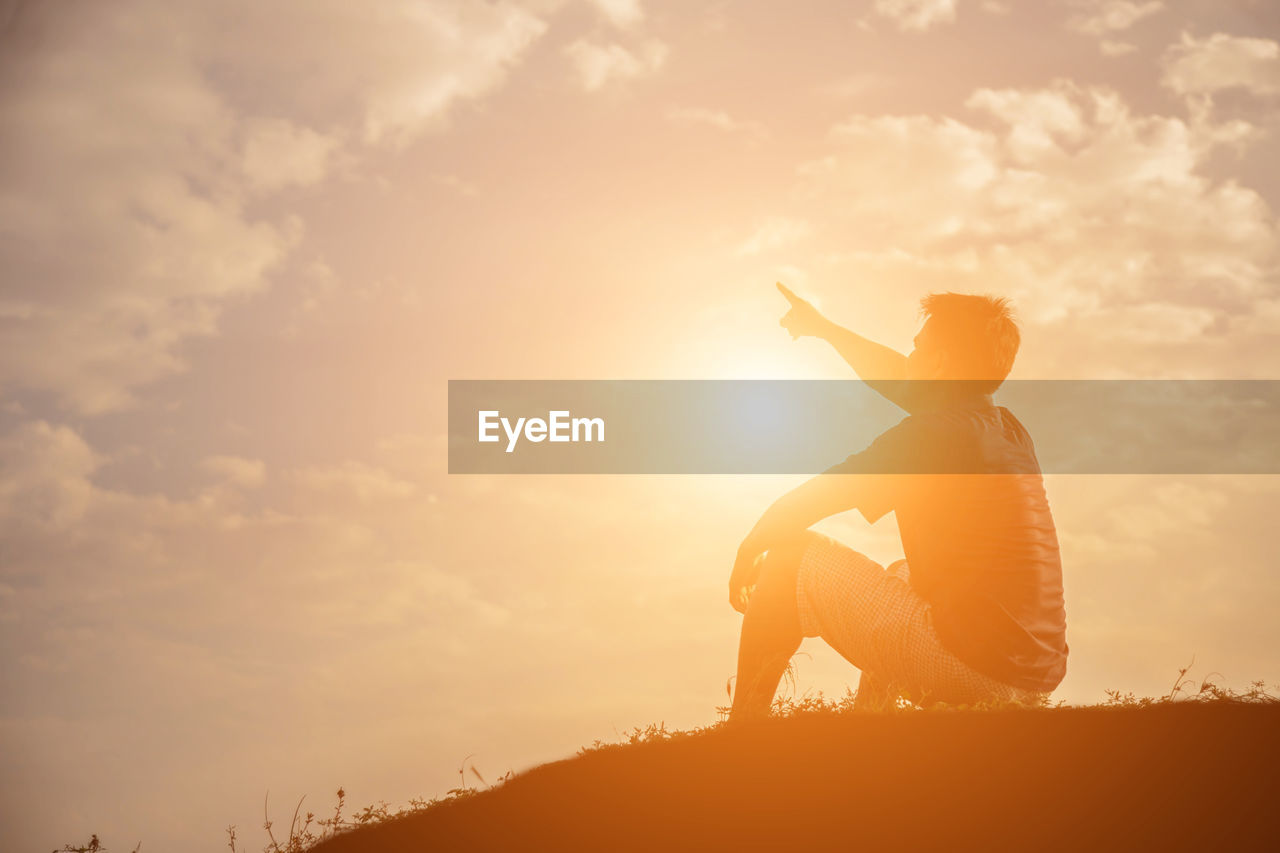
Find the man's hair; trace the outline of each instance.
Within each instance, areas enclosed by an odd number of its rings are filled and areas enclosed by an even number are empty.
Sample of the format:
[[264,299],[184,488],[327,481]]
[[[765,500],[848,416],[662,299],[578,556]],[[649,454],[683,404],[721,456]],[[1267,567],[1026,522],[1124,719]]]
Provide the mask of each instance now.
[[945,357],[957,379],[976,380],[975,385],[987,392],[994,392],[1009,374],[1020,344],[1020,334],[1011,306],[1007,298],[946,292],[927,295],[921,302],[921,316],[931,320]]

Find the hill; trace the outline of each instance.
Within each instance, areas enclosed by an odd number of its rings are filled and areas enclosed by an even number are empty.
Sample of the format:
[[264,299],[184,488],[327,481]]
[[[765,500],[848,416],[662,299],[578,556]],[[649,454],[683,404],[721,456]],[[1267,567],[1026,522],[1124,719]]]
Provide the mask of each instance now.
[[332,837],[313,848],[316,853],[435,851],[932,850],[1280,850],[1280,704],[1184,702],[1149,706],[801,715],[719,727],[685,737],[598,749],[529,770],[490,790],[440,803],[420,812]]

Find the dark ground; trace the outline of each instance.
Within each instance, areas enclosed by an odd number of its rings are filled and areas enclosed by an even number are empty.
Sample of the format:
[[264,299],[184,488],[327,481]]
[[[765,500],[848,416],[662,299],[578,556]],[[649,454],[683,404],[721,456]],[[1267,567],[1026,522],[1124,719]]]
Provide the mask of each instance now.
[[995,711],[947,711],[803,716],[769,720],[669,741],[611,748],[536,767],[491,790],[441,804],[421,813],[338,836],[312,849],[320,853],[412,851],[943,850],[1280,850],[1280,704],[1185,703],[1139,708],[1077,708]]

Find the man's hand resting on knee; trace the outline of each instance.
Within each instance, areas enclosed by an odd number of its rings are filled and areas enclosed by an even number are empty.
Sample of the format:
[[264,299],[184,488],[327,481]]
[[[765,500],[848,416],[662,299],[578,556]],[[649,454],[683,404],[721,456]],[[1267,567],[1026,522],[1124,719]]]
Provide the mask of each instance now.
[[761,567],[765,554],[759,548],[753,537],[749,536],[739,548],[729,582],[729,600],[731,605],[737,612],[745,614],[749,598],[759,578]]
[[739,547],[729,582],[730,605],[738,612],[745,614],[751,587],[757,583],[766,552],[803,545],[803,535],[815,523],[832,515],[851,509],[857,502],[859,491],[853,478],[824,474],[811,479],[776,500],[761,517]]

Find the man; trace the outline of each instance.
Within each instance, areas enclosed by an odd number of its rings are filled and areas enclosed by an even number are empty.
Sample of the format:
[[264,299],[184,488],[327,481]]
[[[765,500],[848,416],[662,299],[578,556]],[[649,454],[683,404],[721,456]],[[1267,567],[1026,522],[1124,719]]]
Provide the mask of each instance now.
[[[1064,677],[1068,652],[1058,543],[1033,445],[1024,427],[1006,408],[994,406],[991,396],[1010,372],[1021,338],[1005,299],[950,293],[929,295],[922,302],[923,326],[908,357],[834,324],[781,284],[777,285],[792,306],[780,323],[795,337],[812,336],[827,340],[863,380],[909,414],[863,450],[783,496],[767,510],[740,546],[729,584],[730,604],[744,615],[731,720],[768,714],[780,677],[804,637],[820,636],[862,672],[854,707],[884,707],[903,695],[922,703],[971,704],[986,701],[1036,702],[1053,690]],[[847,546],[808,530],[816,521],[856,507],[872,523],[892,510],[897,515],[905,557],[887,569]]]

